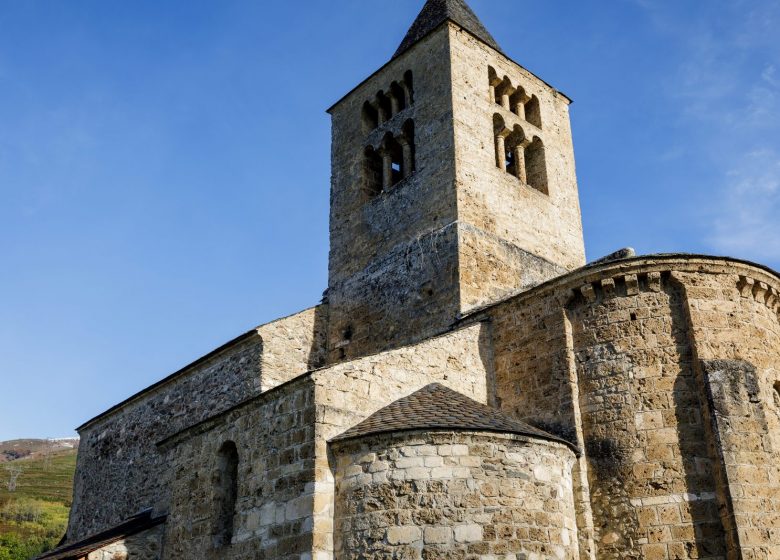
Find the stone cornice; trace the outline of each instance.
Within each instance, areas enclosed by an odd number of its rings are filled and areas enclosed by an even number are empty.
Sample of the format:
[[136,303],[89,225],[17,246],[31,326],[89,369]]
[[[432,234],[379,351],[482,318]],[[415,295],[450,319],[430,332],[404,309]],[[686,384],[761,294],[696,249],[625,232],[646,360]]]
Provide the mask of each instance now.
[[459,318],[459,322],[467,321],[483,314],[496,307],[509,303],[519,303],[529,299],[552,296],[559,297],[562,306],[576,293],[580,293],[588,300],[590,291],[598,286],[609,292],[610,281],[621,277],[626,281],[627,289],[631,292],[639,275],[647,275],[651,290],[661,273],[680,272],[711,274],[730,274],[749,279],[759,286],[766,285],[766,298],[774,294],[774,302],[780,301],[780,274],[769,267],[748,261],[724,257],[688,254],[659,254],[631,258],[607,263],[586,266],[527,290],[511,295],[499,301],[470,311]]

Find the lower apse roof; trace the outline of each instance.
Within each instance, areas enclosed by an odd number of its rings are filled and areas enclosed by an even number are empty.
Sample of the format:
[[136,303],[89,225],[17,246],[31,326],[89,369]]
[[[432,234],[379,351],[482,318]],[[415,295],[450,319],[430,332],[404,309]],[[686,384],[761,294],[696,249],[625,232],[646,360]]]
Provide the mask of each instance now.
[[563,443],[577,451],[576,447],[569,442],[559,437],[512,418],[497,409],[478,402],[440,384],[434,383],[381,409],[362,422],[331,440],[337,442],[381,434],[412,431],[439,431],[443,430],[464,431],[484,431],[515,434]]

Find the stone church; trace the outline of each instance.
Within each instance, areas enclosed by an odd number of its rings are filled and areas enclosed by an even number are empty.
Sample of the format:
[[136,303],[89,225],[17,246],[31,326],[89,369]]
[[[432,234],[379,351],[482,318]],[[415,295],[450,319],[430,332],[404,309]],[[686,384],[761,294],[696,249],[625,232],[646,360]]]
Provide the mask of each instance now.
[[735,259],[683,254],[637,256],[628,250],[586,265],[567,96],[511,60],[463,0],[429,0],[390,60],[328,110],[333,120],[329,280],[324,300],[315,307],[253,329],[82,425],[73,506],[65,539],[46,559],[297,559],[527,559],[756,559],[780,559],[780,276],[769,268]]

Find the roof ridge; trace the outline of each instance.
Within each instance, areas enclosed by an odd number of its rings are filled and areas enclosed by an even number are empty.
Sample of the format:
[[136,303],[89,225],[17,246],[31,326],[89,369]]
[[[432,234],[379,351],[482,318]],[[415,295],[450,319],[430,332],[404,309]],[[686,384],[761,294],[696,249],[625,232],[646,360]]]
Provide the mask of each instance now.
[[405,52],[446,21],[452,21],[497,51],[502,52],[501,48],[493,37],[473,11],[464,0],[427,0],[421,11],[410,28],[393,57],[396,58]]

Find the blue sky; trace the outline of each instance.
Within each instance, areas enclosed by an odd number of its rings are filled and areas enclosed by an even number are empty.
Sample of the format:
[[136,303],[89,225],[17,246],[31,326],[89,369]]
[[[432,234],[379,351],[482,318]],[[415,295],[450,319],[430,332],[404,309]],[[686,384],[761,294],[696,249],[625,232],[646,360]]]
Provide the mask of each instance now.
[[[177,0],[135,2],[0,0],[0,323],[0,438],[64,436],[85,420],[256,325],[317,303],[326,284],[330,135],[326,108],[388,59],[422,5],[422,0],[359,0],[282,2]],[[777,0],[552,0],[544,2],[473,0],[472,6],[509,55],[573,98],[572,116],[588,256],[591,260],[628,244],[642,253],[685,251],[740,256],[780,269],[780,8]]]

